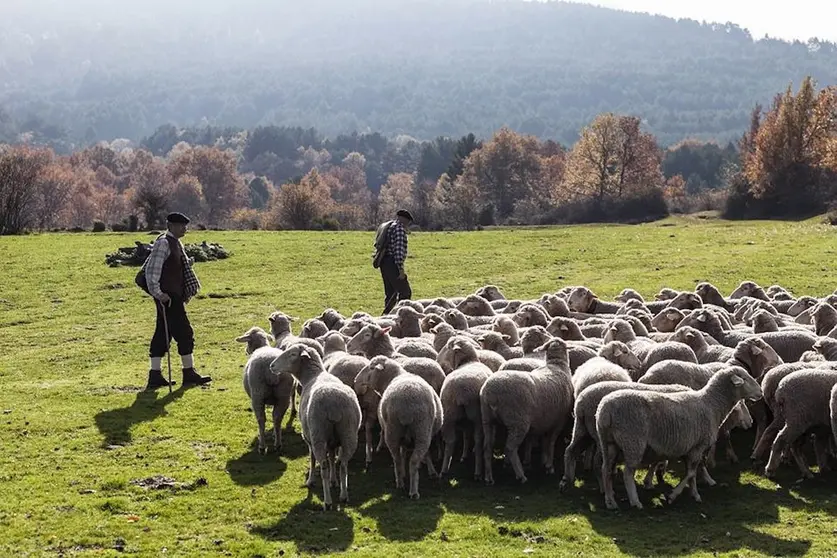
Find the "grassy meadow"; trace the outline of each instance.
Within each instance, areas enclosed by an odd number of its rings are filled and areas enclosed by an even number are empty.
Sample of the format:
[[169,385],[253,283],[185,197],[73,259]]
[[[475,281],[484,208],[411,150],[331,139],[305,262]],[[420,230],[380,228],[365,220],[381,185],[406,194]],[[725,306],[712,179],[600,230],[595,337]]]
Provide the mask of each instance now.
[[[606,511],[594,481],[579,480],[567,494],[558,494],[558,477],[546,477],[536,467],[527,484],[520,486],[498,458],[495,467],[496,486],[487,487],[471,479],[472,464],[455,464],[449,482],[429,481],[423,469],[418,502],[395,490],[389,454],[377,454],[370,470],[364,472],[362,445],[355,455],[349,478],[350,503],[343,510],[322,512],[320,479],[310,495],[303,485],[308,462],[298,423],[285,435],[282,455],[255,453],[256,423],[240,381],[245,349],[233,339],[255,324],[267,328],[267,315],[276,308],[305,319],[331,306],[346,314],[360,309],[379,315],[383,301],[380,275],[370,266],[372,232],[190,232],[183,242],[218,241],[233,254],[228,260],[195,264],[203,293],[187,307],[196,333],[195,367],[214,378],[209,388],[180,389],[180,363],[173,345],[172,363],[177,389],[142,392],[148,368],[147,347],[154,325],[154,304],[132,283],[137,267],[106,267],[104,254],[151,237],[144,233],[52,234],[0,238],[0,556],[282,556],[348,552],[354,556],[837,556],[837,475],[797,484],[795,470],[784,465],[773,483],[754,472],[748,458],[751,432],[740,435],[742,464],[729,466],[721,457],[713,475],[722,485],[701,488],[704,504],[696,504],[687,492],[672,506],[661,503],[657,493],[640,490],[645,510]],[[789,287],[795,294],[829,295],[835,288],[836,233],[820,221],[736,223],[710,219],[674,218],[636,226],[588,226],[412,234],[407,268],[415,298],[466,294],[486,283],[499,285],[510,298],[536,297],[569,284],[586,284],[607,300],[629,285],[649,298],[662,286],[691,290],[698,281],[709,280],[727,294],[743,279]],[[133,482],[159,474],[184,484],[154,489]],[[625,496],[619,477],[616,495]]]

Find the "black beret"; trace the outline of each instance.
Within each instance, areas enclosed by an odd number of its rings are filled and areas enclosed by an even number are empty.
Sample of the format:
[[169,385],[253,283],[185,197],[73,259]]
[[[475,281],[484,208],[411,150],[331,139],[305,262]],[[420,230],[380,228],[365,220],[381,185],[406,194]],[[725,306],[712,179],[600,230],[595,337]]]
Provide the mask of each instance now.
[[187,216],[181,213],[177,212],[172,212],[167,217],[167,221],[173,223],[178,223],[187,224],[191,221]]
[[396,216],[401,216],[407,218],[410,222],[414,221],[413,217],[409,211],[405,209],[401,209],[396,212]]

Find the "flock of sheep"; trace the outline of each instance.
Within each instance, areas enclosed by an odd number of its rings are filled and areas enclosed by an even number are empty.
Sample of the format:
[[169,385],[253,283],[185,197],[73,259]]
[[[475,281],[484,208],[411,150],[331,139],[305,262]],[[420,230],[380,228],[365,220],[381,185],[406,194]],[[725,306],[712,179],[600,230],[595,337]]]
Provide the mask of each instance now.
[[837,294],[823,299],[796,297],[780,286],[763,287],[746,280],[726,298],[710,283],[699,283],[693,293],[664,289],[647,303],[634,289],[624,289],[614,302],[604,301],[584,286],[567,287],[534,300],[508,300],[497,286],[487,285],[468,296],[399,302],[392,314],[376,317],[360,312],[346,318],[332,308],[304,322],[299,335],[292,334],[293,318],[279,311],[269,315],[270,333],[256,325],[239,337],[249,355],[242,379],[258,423],[258,449],[265,452],[265,405],[272,405],[276,450],[282,446],[281,420],[290,406],[289,428],[297,413],[310,454],[309,488],[319,464],[326,509],[332,506],[331,485],[339,486],[341,502],[348,500],[347,464],[356,451],[362,425],[367,467],[375,453],[375,435],[380,432],[377,449],[389,449],[399,490],[407,479],[409,497],[419,498],[419,470],[424,464],[430,477],[448,474],[456,449],[462,463],[474,454],[474,478],[493,485],[494,454],[503,454],[519,482],[525,482],[533,450],[539,447],[540,465],[548,474],[555,474],[554,450],[566,444],[559,490],[573,489],[578,461],[597,478],[607,508],[617,509],[612,477],[618,463],[623,465],[623,480],[631,507],[642,508],[634,478],[636,469],[648,467],[644,488],[662,483],[668,460],[684,460],[685,476],[666,498],[671,502],[687,487],[699,503],[698,480],[711,486],[718,440],[728,460],[738,461],[730,439],[730,430],[756,428],[751,458],[759,463],[769,456],[763,473],[770,477],[789,456],[805,477],[812,477],[802,446],[811,439],[821,473],[837,453]]

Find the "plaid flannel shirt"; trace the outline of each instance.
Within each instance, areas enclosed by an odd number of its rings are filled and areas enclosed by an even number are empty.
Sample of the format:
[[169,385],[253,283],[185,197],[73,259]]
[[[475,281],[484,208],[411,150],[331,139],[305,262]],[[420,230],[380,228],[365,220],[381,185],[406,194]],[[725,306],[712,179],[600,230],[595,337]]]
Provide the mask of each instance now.
[[399,269],[403,270],[404,261],[407,255],[408,240],[406,231],[399,221],[396,220],[388,230],[387,254],[391,256]]
[[184,302],[188,302],[200,289],[201,285],[192,267],[192,263],[186,255],[185,250],[179,239],[168,233],[161,235],[155,242],[145,264],[146,279],[150,293],[157,299],[162,292],[159,283],[161,277],[163,264],[170,255],[169,243],[165,236],[170,236],[180,243],[182,256],[181,263],[183,267],[184,283]]

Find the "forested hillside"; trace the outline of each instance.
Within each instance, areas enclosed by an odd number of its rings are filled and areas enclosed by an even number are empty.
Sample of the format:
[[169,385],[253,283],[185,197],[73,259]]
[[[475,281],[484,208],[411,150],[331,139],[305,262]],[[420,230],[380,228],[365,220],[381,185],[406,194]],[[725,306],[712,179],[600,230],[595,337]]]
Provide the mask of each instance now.
[[598,114],[610,111],[638,116],[663,147],[688,138],[734,141],[748,128],[750,112],[756,101],[768,106],[774,94],[810,74],[822,87],[833,83],[837,72],[837,47],[829,42],[791,43],[775,40],[753,40],[749,33],[733,25],[710,25],[560,2],[461,0],[284,0],[275,3],[252,0],[151,0],[137,4],[105,0],[7,0],[0,3],[0,141],[36,140],[62,150],[113,138],[143,139],[165,122],[181,127],[210,124],[248,129],[265,124],[313,127],[330,138],[342,133],[373,131],[392,137],[403,133],[421,140],[472,133],[487,138],[502,126],[569,145],[576,141],[580,130]]

